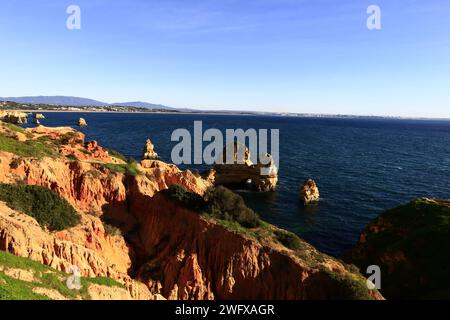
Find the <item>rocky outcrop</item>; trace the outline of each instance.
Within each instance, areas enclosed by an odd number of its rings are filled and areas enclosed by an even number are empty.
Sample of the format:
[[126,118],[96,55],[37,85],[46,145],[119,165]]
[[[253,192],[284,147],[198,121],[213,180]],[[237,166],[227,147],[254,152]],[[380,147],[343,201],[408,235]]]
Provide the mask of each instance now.
[[35,119],[45,119],[45,116],[43,114],[39,113],[34,113],[33,116]]
[[[247,147],[235,144],[233,159],[233,163],[227,163],[226,148],[224,150],[222,156],[221,154],[222,161],[216,163],[214,167],[214,184],[227,186],[231,188],[250,188],[262,192],[275,191],[278,180],[278,171],[270,155],[266,154],[265,156],[271,160],[265,165],[260,163],[254,164],[251,160],[251,154]],[[238,159],[240,156],[238,150],[239,147],[245,148],[242,159]],[[210,179],[212,180],[211,170],[208,174]]]
[[358,244],[346,255],[345,260],[360,267],[365,272],[368,266],[375,265],[380,266],[381,276],[381,291],[387,298],[396,299],[449,299],[448,285],[450,281],[450,275],[448,271],[450,267],[450,258],[448,251],[450,244],[450,201],[436,200],[423,198],[415,200],[405,205],[386,211],[370,222],[361,235]]
[[[357,299],[382,298],[377,291],[367,289],[364,278],[337,260],[321,253],[302,240],[300,247],[294,250],[287,248],[272,236],[279,229],[268,225],[262,232],[268,236],[253,237],[251,233],[228,228],[215,219],[209,218],[181,206],[161,192],[174,183],[201,196],[212,184],[189,171],[182,171],[175,166],[156,160],[143,160],[137,167],[139,174],[114,172],[97,160],[74,161],[63,157],[23,158],[10,153],[0,152],[0,183],[23,183],[48,187],[69,201],[81,215],[81,223],[75,227],[61,232],[50,232],[41,228],[34,219],[2,205],[0,209],[0,249],[38,261],[64,271],[72,264],[78,265],[85,276],[110,276],[122,282],[133,297],[163,297],[169,299],[316,299],[349,298]],[[60,127],[54,131],[44,128],[26,129],[32,140],[44,135],[61,141],[61,135],[66,138],[63,144],[76,146],[80,137],[76,134],[65,135]],[[121,229],[123,235],[112,236],[105,233],[104,221]]]
[[[129,206],[138,226],[136,233],[142,244],[142,250],[139,254],[143,262],[136,269],[137,278],[168,299],[314,299],[347,298],[341,293],[343,284],[332,275],[335,274],[357,284],[365,283],[362,277],[347,270],[343,264],[332,258],[319,253],[310,245],[303,243],[302,256],[271,240],[261,241],[225,228],[213,220],[203,218],[198,213],[179,207],[161,193],[152,198],[143,195],[135,184],[130,191]],[[362,287],[366,299],[371,297],[380,299],[382,297],[375,291],[370,291]]]
[[0,111],[0,119],[4,121],[5,122],[15,124],[26,124],[28,121],[27,116],[28,118],[28,114],[22,112],[12,111]]
[[79,118],[78,122],[78,126],[81,127],[87,126],[87,122],[86,121],[84,118]]
[[151,160],[158,159],[158,155],[154,150],[154,146],[150,139],[147,139],[146,142],[143,152],[142,159],[145,160]]
[[305,204],[306,205],[319,201],[320,195],[319,190],[314,180],[312,179],[308,179],[301,187],[300,185],[299,194],[301,202]]

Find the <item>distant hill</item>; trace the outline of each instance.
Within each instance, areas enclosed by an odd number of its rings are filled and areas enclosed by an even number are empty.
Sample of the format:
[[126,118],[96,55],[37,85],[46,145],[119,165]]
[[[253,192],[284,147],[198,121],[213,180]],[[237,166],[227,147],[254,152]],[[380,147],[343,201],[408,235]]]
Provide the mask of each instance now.
[[121,106],[136,107],[152,109],[169,110],[175,110],[177,109],[159,104],[154,104],[140,101],[134,102],[113,103],[111,104],[91,99],[77,97],[65,96],[24,96],[22,97],[0,97],[0,101],[10,101],[18,103],[27,104],[46,104],[50,105],[73,106]]
[[135,101],[137,102],[132,102],[114,103],[110,105],[117,106],[135,107],[142,108],[152,109],[171,110],[176,110],[178,109],[158,104],[154,104],[145,102]]
[[84,98],[65,96],[25,96],[23,97],[1,97],[0,100],[5,101],[11,101],[19,103],[28,104],[43,104],[71,106],[94,106],[109,105],[106,103],[90,99]]

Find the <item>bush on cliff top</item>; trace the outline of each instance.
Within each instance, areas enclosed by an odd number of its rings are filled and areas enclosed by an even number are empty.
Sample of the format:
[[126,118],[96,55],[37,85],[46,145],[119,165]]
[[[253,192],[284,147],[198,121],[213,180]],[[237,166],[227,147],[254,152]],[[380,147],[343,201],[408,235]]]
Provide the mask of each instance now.
[[247,207],[242,197],[228,189],[221,186],[208,190],[205,199],[195,193],[187,191],[187,190],[180,186],[175,184],[170,186],[168,190],[164,191],[170,198],[187,208],[201,213],[205,213],[216,219],[238,223],[245,228],[258,228],[262,223],[259,217],[254,211]]
[[247,207],[244,200],[241,196],[222,186],[217,187],[209,190],[206,196],[208,205],[208,213],[217,218],[224,220],[235,221],[247,228],[256,228],[261,225],[261,221],[258,215],[251,209]]
[[118,164],[109,163],[105,163],[100,165],[104,166],[103,167],[111,171],[112,172],[123,173],[136,176],[136,175],[140,175],[143,173],[137,168],[136,163]]
[[58,231],[73,227],[79,223],[80,218],[73,207],[63,198],[51,190],[40,186],[0,184],[0,201],[4,201],[7,205],[13,209],[24,213],[36,219],[40,225],[54,231]]
[[206,208],[206,203],[203,198],[199,195],[195,193],[188,191],[182,187],[176,184],[170,186],[165,192],[170,198],[183,206],[187,208],[199,212],[203,212]]

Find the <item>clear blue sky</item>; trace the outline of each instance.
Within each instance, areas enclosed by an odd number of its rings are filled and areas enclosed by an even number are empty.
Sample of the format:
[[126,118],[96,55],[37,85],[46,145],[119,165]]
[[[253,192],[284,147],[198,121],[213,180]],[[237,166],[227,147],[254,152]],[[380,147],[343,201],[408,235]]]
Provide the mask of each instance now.
[[[71,0],[0,0],[0,96],[47,95],[66,95],[86,97],[109,102],[139,100],[179,107],[325,113],[450,117],[450,1],[446,0],[339,0]],[[380,5],[382,12],[382,30],[370,32],[366,27],[366,8],[372,4]],[[82,30],[71,31],[66,28],[66,7],[74,3],[81,7]]]

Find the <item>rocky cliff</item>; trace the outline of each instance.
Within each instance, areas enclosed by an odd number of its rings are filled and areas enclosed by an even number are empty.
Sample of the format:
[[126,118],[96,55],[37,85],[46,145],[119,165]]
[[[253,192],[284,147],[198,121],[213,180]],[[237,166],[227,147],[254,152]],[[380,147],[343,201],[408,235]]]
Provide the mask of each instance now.
[[[376,290],[368,290],[363,277],[348,266],[333,258],[323,254],[299,239],[289,248],[289,234],[265,223],[258,229],[248,229],[204,215],[173,201],[162,191],[175,184],[195,194],[202,195],[212,184],[188,171],[181,171],[175,166],[155,160],[145,160],[138,164],[126,163],[104,150],[85,143],[84,137],[72,129],[39,127],[22,132],[3,126],[0,132],[8,141],[8,152],[0,151],[0,183],[20,183],[47,187],[66,199],[74,206],[81,216],[81,224],[67,230],[52,232],[43,228],[32,218],[16,210],[9,209],[4,203],[0,203],[0,249],[35,260],[63,271],[73,264],[79,266],[84,276],[110,276],[123,283],[133,298],[153,298],[162,296],[168,299],[355,299],[383,298]],[[29,156],[25,150],[38,147],[52,150],[39,157]],[[68,150],[78,150],[87,156],[83,159],[74,158]],[[110,235],[106,230],[109,224],[121,230],[119,234]]]
[[450,244],[450,201],[427,199],[416,199],[409,203],[387,211],[383,213],[369,224],[361,235],[358,243],[352,251],[347,254],[346,261],[355,264],[364,270],[371,265],[376,265],[380,267],[381,275],[381,291],[387,298],[398,299],[450,299],[450,293],[449,289],[450,277],[448,271],[450,267],[450,258],[448,251]]

